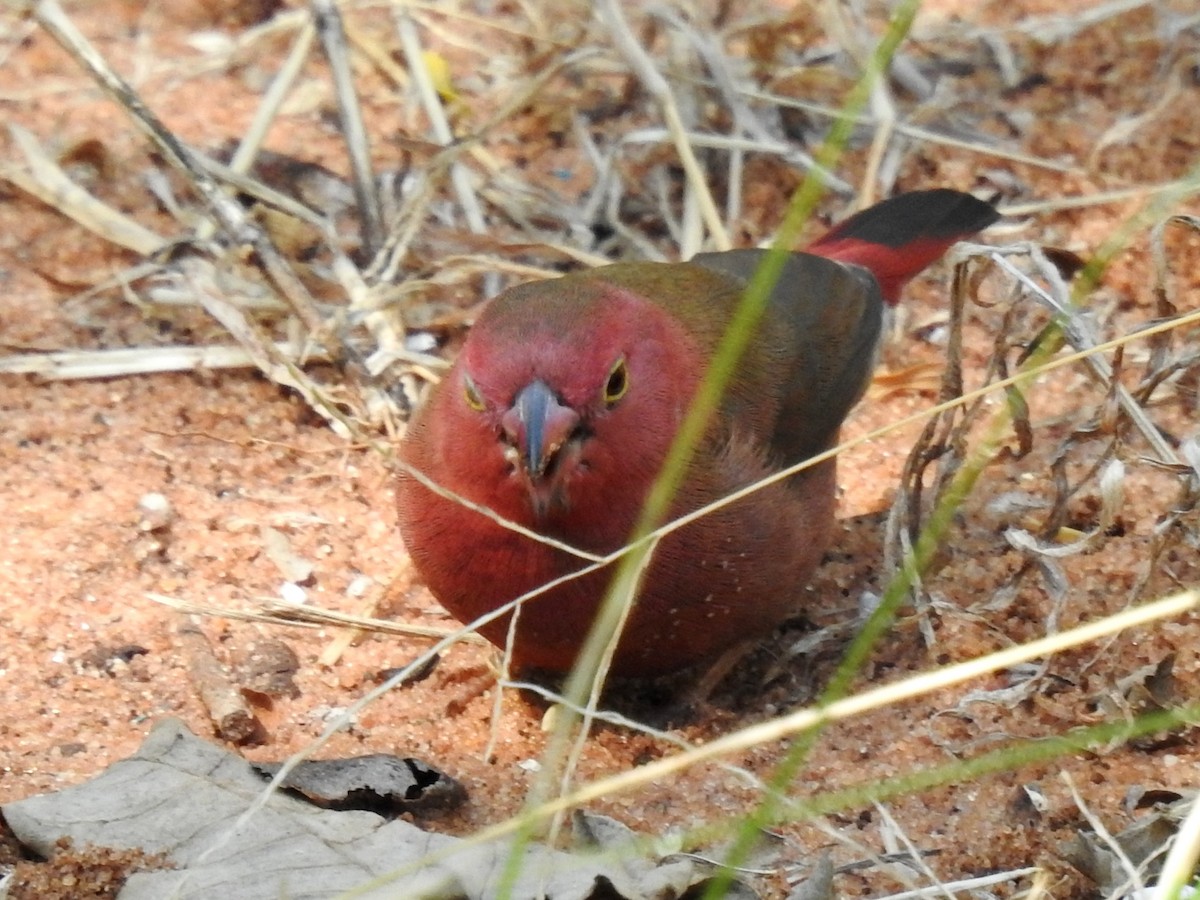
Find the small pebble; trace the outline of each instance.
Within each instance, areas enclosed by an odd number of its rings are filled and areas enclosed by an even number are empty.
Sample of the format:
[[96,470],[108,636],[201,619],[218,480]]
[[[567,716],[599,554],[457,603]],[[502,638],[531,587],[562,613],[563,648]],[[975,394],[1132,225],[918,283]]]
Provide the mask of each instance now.
[[280,596],[285,602],[297,605],[302,605],[307,603],[307,593],[303,588],[293,582],[284,582],[280,589]]
[[138,502],[138,509],[139,515],[138,528],[144,532],[153,532],[162,530],[170,526],[175,517],[173,508],[169,500],[162,493],[153,492],[143,495]]

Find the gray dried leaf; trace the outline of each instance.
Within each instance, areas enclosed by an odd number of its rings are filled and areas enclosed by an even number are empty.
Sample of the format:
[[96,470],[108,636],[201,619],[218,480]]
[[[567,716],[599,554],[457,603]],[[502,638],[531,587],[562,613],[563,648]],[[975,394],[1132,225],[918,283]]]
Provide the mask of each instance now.
[[1092,702],[1105,713],[1117,716],[1161,711],[1173,706],[1176,695],[1174,671],[1175,654],[1168,654],[1157,663],[1141,667],[1133,672],[1119,679],[1111,690],[1093,697]]
[[[1169,813],[1153,812],[1114,836],[1113,839],[1128,859],[1139,871],[1144,881],[1152,881],[1161,869],[1169,840],[1178,830],[1178,817]],[[1131,874],[1117,853],[1098,836],[1090,832],[1080,832],[1064,849],[1064,856],[1073,866],[1096,882],[1103,896],[1110,895],[1128,882]]]
[[[634,884],[650,890],[644,897],[703,897],[707,886],[721,869],[714,860],[720,851],[709,853],[670,853],[661,857],[662,850],[645,849],[653,844],[672,843],[661,838],[651,841],[613,818],[580,810],[572,815],[572,831],[577,847],[583,852],[602,853],[609,867],[608,872],[616,886]],[[727,900],[757,900],[758,894],[744,882],[734,878],[726,887],[722,895]]]
[[822,853],[813,864],[811,874],[806,878],[796,884],[788,894],[788,900],[834,900],[837,895],[833,886],[834,867],[828,853]]
[[[307,760],[294,766],[280,783],[281,787],[296,792],[318,806],[334,810],[364,810],[391,817],[406,811],[446,810],[462,805],[468,799],[465,789],[458,781],[419,760],[387,754],[371,754],[344,759]],[[255,769],[270,778],[282,768],[283,763],[252,763]]]
[[[177,868],[134,873],[121,890],[118,900],[158,900],[220,897],[224,900],[321,900],[354,889],[355,896],[375,900],[398,897],[479,900],[495,896],[513,848],[506,839],[475,846],[454,837],[427,832],[402,819],[387,820],[372,812],[324,810],[284,793],[275,793],[251,813],[263,793],[263,780],[244,759],[195,737],[176,719],[159,722],[134,756],[116,763],[88,783],[4,805],[1,811],[13,834],[26,848],[46,857],[54,855],[56,842],[65,837],[77,845],[132,849],[163,856]],[[513,897],[551,896],[558,900],[677,900],[693,894],[711,875],[710,868],[679,858],[626,873],[606,858],[568,854],[533,844],[525,848],[518,881],[510,886]]]
[[638,838],[636,833],[627,826],[613,818],[581,810],[575,810],[572,815],[572,834],[577,848],[585,850],[597,850],[614,849],[629,845]]
[[1010,817],[1015,823],[1028,827],[1038,824],[1049,807],[1047,799],[1038,785],[1030,783],[1018,786],[1009,803],[1009,811]]

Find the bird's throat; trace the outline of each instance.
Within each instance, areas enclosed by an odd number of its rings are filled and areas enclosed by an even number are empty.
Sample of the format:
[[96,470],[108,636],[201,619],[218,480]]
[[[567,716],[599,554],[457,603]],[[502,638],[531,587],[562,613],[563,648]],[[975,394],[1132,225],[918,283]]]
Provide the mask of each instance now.
[[556,518],[567,512],[569,508],[566,492],[559,485],[543,483],[529,486],[528,497],[535,526],[543,527],[549,524]]
[[527,468],[518,467],[515,475],[522,481],[535,527],[542,528],[558,523],[571,512],[571,487],[582,468],[582,439],[574,437],[555,449],[540,472],[530,472]]

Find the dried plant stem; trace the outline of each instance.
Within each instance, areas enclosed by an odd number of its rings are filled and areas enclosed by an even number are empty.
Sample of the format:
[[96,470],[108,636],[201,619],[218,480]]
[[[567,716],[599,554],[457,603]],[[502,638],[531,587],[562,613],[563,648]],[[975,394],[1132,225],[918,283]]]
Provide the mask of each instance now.
[[[1123,872],[1128,876],[1124,887],[1134,887],[1134,896],[1146,896],[1146,887],[1140,872],[1118,840],[1114,837],[1097,815],[1090,809],[1077,789],[1069,772],[1059,772],[1061,779],[1067,787],[1076,807],[1098,837],[1121,864]],[[1125,896],[1125,891],[1121,890],[1117,896]]]
[[180,261],[179,267],[195,296],[207,312],[215,319],[247,350],[260,370],[275,382],[295,389],[313,409],[325,418],[335,433],[347,438],[360,432],[358,425],[325,393],[324,389],[306,375],[299,365],[280,352],[277,347],[245,313],[227,299],[217,283],[217,273],[214,266],[196,259],[185,259]]
[[348,51],[340,14],[333,0],[311,0],[313,16],[332,74],[342,132],[350,157],[353,185],[363,231],[363,242],[369,254],[382,245],[383,236],[382,215],[374,181],[368,139],[350,69]]
[[[943,882],[936,882],[934,886],[913,889],[877,898],[877,900],[923,900],[940,896],[953,897],[964,895],[984,895],[983,889],[1034,876],[1045,871],[1038,867],[1026,867],[972,878]],[[1031,900],[1031,895],[1025,894],[1026,900]]]
[[897,113],[889,92],[881,80],[872,92],[872,104],[876,126],[869,150],[865,169],[860,182],[858,201],[858,208],[865,208],[874,203],[876,191],[884,158],[896,129]]
[[[1084,363],[1102,385],[1113,390],[1118,404],[1145,439],[1163,463],[1180,464],[1179,457],[1124,385],[1113,380],[1112,365],[1100,353],[1090,352],[1081,357]],[[1062,318],[1063,326],[1073,348],[1078,351],[1096,350],[1096,343],[1079,324],[1067,298],[1055,298],[1008,261],[1002,253],[992,252],[989,256],[996,264],[1019,283],[1033,296],[1040,300]],[[1050,271],[1052,267],[1048,264],[1041,267],[1044,272]]]
[[[134,348],[94,351],[70,351],[21,354],[0,358],[0,373],[31,374],[50,380],[72,380],[182,371],[248,368],[258,365],[254,356],[244,345],[180,346]],[[290,345],[275,343],[273,352],[281,359],[292,349]],[[308,358],[318,360],[325,359],[323,352],[316,352]]]
[[[687,768],[763,746],[874,710],[886,708],[1034,660],[1132,628],[1187,614],[1200,605],[1200,589],[1186,591],[1041,639],[888,684],[857,695],[845,697],[826,706],[805,709],[725,735],[689,751],[671,756],[592,782],[511,819],[478,831],[463,841],[463,847],[480,845],[524,830],[562,811],[586,805],[602,798],[610,799],[644,786],[661,783]],[[352,717],[368,698],[364,698],[346,712]],[[437,858],[436,853],[420,861],[423,866]],[[336,722],[326,730],[332,735]],[[404,870],[393,875],[402,878]]]
[[[416,25],[407,9],[402,6],[396,10],[395,21],[402,48],[408,61],[410,73],[427,116],[436,141],[447,148],[454,143],[455,138],[428,69],[424,61],[424,55]],[[449,162],[449,176],[469,229],[476,234],[484,234],[487,230],[485,219],[469,177],[468,171],[456,160]]]
[[273,245],[264,231],[252,222],[236,201],[227,195],[206,171],[192,150],[171,133],[125,81],[113,70],[64,13],[56,0],[38,0],[33,9],[34,17],[59,43],[132,117],[170,159],[187,174],[212,216],[235,244],[251,246],[267,275],[287,300],[310,334],[320,337],[324,330],[324,323],[310,294]]
[[262,145],[271,124],[275,119],[308,58],[316,33],[315,25],[310,19],[300,30],[284,64],[269,86],[260,103],[255,116],[229,162],[229,170],[242,174],[249,171],[254,159]]
[[17,124],[9,123],[9,132],[24,157],[29,172],[10,164],[0,164],[0,176],[104,239],[142,255],[150,255],[165,247],[168,241],[123,213],[100,201],[76,184],[49,155],[44,152],[33,135]]
[[[275,189],[248,175],[202,153],[192,150],[192,159],[206,172],[237,192],[253,198],[319,230],[325,230],[327,222],[320,215],[294,198]],[[212,232],[197,229],[197,235]]]
[[[754,95],[734,74],[734,67],[715,39],[699,32],[670,9],[659,7],[654,14],[688,37],[711,75],[711,81],[733,116],[736,129],[744,135],[749,143],[757,147],[771,146],[789,164],[806,171],[817,170],[829,189],[844,194],[853,193],[851,186],[829,169],[819,166],[815,160],[796,145],[775,140],[766,127],[746,101]],[[702,139],[709,136],[687,133],[685,139],[691,146],[703,146]],[[740,184],[740,178],[730,176],[729,182],[731,186]],[[704,85],[704,81],[696,81],[697,86]],[[729,216],[729,222],[734,223],[733,217]]]
[[[303,628],[324,628],[333,627],[379,633],[440,640],[453,634],[445,629],[345,613],[313,606],[304,606],[273,598],[258,599],[258,609],[237,609],[193,602],[148,591],[144,596],[149,600],[185,613]],[[484,639],[476,634],[467,634],[459,639],[467,643],[484,644]]]
[[604,0],[596,5],[609,30],[615,44],[639,80],[659,105],[668,130],[672,137],[682,166],[715,249],[720,250],[730,249],[732,245],[715,202],[707,185],[707,179],[687,138],[687,132],[677,104],[666,80],[657,69],[632,32],[616,0]]
[[1158,881],[1151,896],[1151,900],[1177,900],[1182,897],[1185,886],[1194,883],[1197,862],[1200,858],[1200,800],[1193,799],[1186,817],[1175,836],[1174,843],[1169,851]]
[[177,634],[186,660],[190,677],[221,739],[236,743],[244,743],[252,737],[260,726],[252,711],[237,686],[230,681],[214,654],[210,643],[193,617],[178,625]]

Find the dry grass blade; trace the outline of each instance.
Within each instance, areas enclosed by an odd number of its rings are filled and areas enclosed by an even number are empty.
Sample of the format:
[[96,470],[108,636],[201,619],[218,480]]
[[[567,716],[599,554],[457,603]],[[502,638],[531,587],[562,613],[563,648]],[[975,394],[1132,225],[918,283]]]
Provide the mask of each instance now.
[[[75,380],[182,371],[251,368],[259,363],[244,345],[207,345],[203,346],[177,346],[90,351],[67,351],[47,353],[18,354],[0,358],[0,373],[35,375],[50,380]],[[270,356],[281,360],[293,349],[289,344],[274,344]],[[324,358],[321,354],[309,354],[309,360]]]
[[1195,187],[1188,178],[1158,184],[1136,185],[1124,188],[1097,192],[1079,196],[1056,197],[1021,203],[1006,204],[1001,208],[1005,216],[1020,216],[1044,214],[1048,212],[1094,207],[1123,203],[1133,199],[1151,198],[1164,194],[1183,198],[1196,191]]
[[[899,857],[932,887],[926,889],[933,896],[953,897],[948,888],[937,875],[927,859],[927,853],[922,851],[905,832],[903,828],[885,804],[875,800],[872,805],[881,820],[884,847],[891,855]],[[911,886],[918,880],[910,875],[905,867],[904,876],[899,880]],[[898,867],[891,867],[895,872]]]
[[18,125],[9,123],[9,133],[23,154],[28,171],[11,164],[0,165],[0,176],[106,240],[143,255],[150,255],[162,249],[169,242],[135,220],[97,199],[74,183],[70,178],[44,151],[30,132]]
[[1059,43],[1087,28],[1126,13],[1152,4],[1153,0],[1109,0],[1109,2],[1096,4],[1075,14],[1065,15],[1031,16],[1021,22],[1020,29],[1044,43]]
[[939,897],[956,896],[960,893],[979,891],[1015,882],[1035,876],[1043,871],[1034,866],[972,878],[942,882],[935,886],[919,888],[881,896],[877,900],[932,900]]
[[[211,605],[151,592],[146,595],[149,600],[189,614],[303,628],[317,628],[334,627],[386,634],[441,640],[454,634],[448,630],[344,613],[334,610],[296,604],[274,598],[260,598],[253,609],[241,609]],[[460,639],[469,643],[484,643],[477,635],[467,634]]]
[[1200,803],[1193,799],[1183,822],[1169,851],[1153,895],[1151,900],[1173,900],[1185,896],[1183,892],[1189,884],[1194,885],[1197,862],[1200,858]]
[[[396,10],[396,27],[409,64],[409,68],[434,133],[435,140],[442,146],[450,146],[455,139],[427,67],[415,24],[405,8],[401,7]],[[469,229],[476,234],[484,234],[487,228],[482,211],[478,203],[466,169],[456,159],[449,162],[449,176]]]
[[[1034,297],[1060,316],[1070,344],[1076,351],[1094,350],[1099,341],[1091,332],[1090,326],[1070,301],[1069,290],[1055,268],[1037,248],[1032,247],[1029,257],[1043,279],[1055,291],[1053,296],[1012,265],[1003,255],[993,252],[992,259]],[[1114,380],[1112,366],[1097,353],[1088,353],[1083,359],[1101,384],[1112,389],[1121,408],[1164,463],[1178,463],[1176,455],[1163,436],[1125,386]]]
[[[714,247],[720,250],[729,249],[732,245],[708,186],[708,181],[687,138],[687,131],[673,92],[664,78],[633,34],[616,0],[603,0],[599,7],[614,42],[645,88],[658,102],[692,192]],[[701,248],[684,246],[681,254],[686,258]]]
[[191,149],[178,140],[146,106],[125,81],[118,76],[82,35],[54,0],[39,0],[34,7],[34,17],[64,47],[131,116],[169,158],[187,174],[198,193],[204,199],[210,213],[234,243],[253,247],[257,260],[311,334],[319,340],[325,329],[312,297],[264,232],[248,218],[244,211],[207,173]]
[[254,120],[230,158],[229,167],[233,172],[244,173],[249,170],[266,137],[267,132],[295,83],[307,58],[316,35],[316,29],[311,20],[303,25],[285,62],[267,90]]
[[328,228],[328,222],[320,215],[301,202],[243,173],[235,163],[251,164],[239,161],[238,157],[244,147],[249,153],[250,145],[242,143],[234,153],[235,159],[228,166],[199,152],[193,152],[194,161],[210,175],[237,192],[253,198],[282,213],[317,229]]
[[[213,265],[200,260],[181,260],[180,267],[183,278],[203,307],[235,337],[254,361],[256,366],[275,382],[296,389],[314,410],[324,416],[334,430],[348,439],[358,431],[357,425],[322,387],[306,375],[290,356],[285,356],[237,306],[227,300],[219,284],[219,275]],[[308,353],[299,353],[300,358]]]
[[[704,35],[669,10],[659,9],[655,14],[685,36],[695,47],[711,77],[713,86],[731,114],[736,129],[743,136],[688,133],[684,136],[690,146],[716,146],[778,153],[784,161],[802,171],[818,171],[828,189],[844,194],[853,193],[852,187],[833,172],[819,166],[812,157],[794,144],[779,140],[771,133],[781,130],[778,126],[771,130],[745,101],[756,95],[749,84],[735,75],[735,64],[724,51],[714,36]],[[741,181],[731,175],[730,182],[736,185]],[[831,118],[839,114],[837,110],[828,110]],[[735,224],[731,215],[730,227]]]
[[368,140],[361,109],[351,74],[345,34],[336,4],[328,0],[311,0],[315,22],[332,74],[343,137],[349,150],[354,188],[367,254],[374,252],[382,244],[383,228],[380,201],[376,191]]
[[[592,782],[503,823],[479,830],[466,842],[471,845],[482,844],[527,828],[533,823],[602,798],[616,796],[669,777],[698,764],[772,742],[830,722],[856,716],[868,710],[892,707],[900,702],[1033,659],[1141,625],[1187,613],[1200,605],[1200,591],[1188,591],[1046,638],[904,680],[843,699],[819,709],[807,709],[726,735],[694,750],[648,763],[635,769]],[[436,862],[440,854],[431,854],[422,864]]]
[[[897,134],[932,145],[961,150],[1001,160],[1015,162],[1045,170],[1067,174],[1083,174],[1084,170],[1077,166],[1043,158],[1009,148],[968,140],[963,137],[940,132],[908,122],[898,121],[891,126]],[[841,112],[835,107],[762,91],[745,91],[745,96],[750,99],[766,102],[784,109],[792,109],[814,114],[826,119],[837,119]],[[765,151],[782,154],[788,152],[790,146],[780,141],[758,145]],[[874,126],[878,124],[873,115],[860,113],[852,117],[854,122],[866,126]]]
[[1140,867],[1131,860],[1124,849],[1086,803],[1068,773],[1062,773],[1062,778],[1067,785],[1074,803],[1081,814],[1091,827],[1093,832],[1120,863],[1127,882],[1113,896],[1126,896],[1126,891],[1132,889],[1137,896],[1144,896],[1147,891]]

